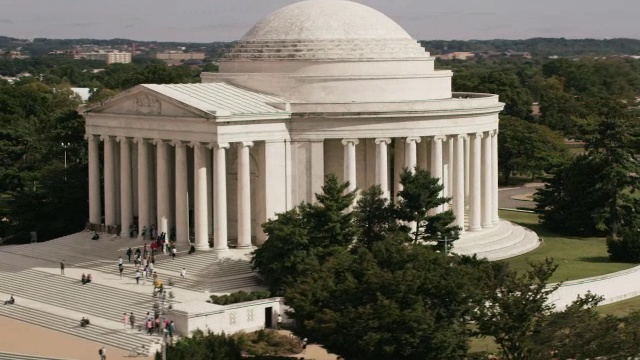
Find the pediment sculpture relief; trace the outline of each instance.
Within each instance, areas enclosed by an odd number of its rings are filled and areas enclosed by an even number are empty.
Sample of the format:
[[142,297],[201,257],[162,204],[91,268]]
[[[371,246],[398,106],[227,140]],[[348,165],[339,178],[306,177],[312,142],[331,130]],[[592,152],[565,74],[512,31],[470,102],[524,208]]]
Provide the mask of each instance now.
[[161,102],[156,98],[148,94],[141,94],[135,98],[136,110],[137,114],[144,115],[160,115],[161,111]]

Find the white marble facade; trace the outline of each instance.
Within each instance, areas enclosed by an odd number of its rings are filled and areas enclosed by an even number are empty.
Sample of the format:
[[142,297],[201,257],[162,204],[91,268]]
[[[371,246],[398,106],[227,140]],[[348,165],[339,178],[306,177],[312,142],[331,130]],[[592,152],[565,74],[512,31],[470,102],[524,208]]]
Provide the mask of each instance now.
[[127,229],[136,218],[141,228],[155,223],[161,233],[175,226],[179,243],[191,237],[198,249],[208,249],[208,241],[213,238],[214,250],[225,251],[229,240],[244,248],[265,241],[260,225],[273,216],[303,202],[313,201],[327,174],[334,173],[358,190],[379,184],[388,198],[395,198],[399,174],[403,167],[428,169],[444,183],[444,194],[453,200],[438,212],[450,206],[467,234],[493,228],[499,223],[497,149],[498,114],[504,106],[494,94],[451,93],[451,70],[434,70],[434,59],[396,23],[380,13],[361,4],[343,0],[308,0],[284,7],[259,22],[220,63],[220,73],[203,73],[201,84],[159,85],[139,85],[85,112],[89,147],[90,223]]

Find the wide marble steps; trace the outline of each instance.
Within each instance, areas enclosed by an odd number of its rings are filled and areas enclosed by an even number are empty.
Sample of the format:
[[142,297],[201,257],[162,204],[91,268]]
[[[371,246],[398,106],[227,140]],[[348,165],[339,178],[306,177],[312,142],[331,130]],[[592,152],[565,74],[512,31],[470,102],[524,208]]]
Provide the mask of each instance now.
[[[252,269],[248,259],[238,259],[222,258],[218,253],[198,251],[188,255],[188,244],[179,244],[176,258],[157,252],[155,267],[162,279],[171,278],[175,287],[198,291],[207,291],[211,293],[223,293],[252,288],[260,285],[261,281]],[[0,247],[0,251],[28,257],[46,262],[51,266],[57,266],[60,261],[64,260],[68,267],[87,269],[87,272],[98,271],[117,276],[118,272],[117,262],[118,256],[122,256],[125,265],[124,276],[132,278],[135,271],[133,262],[129,263],[125,254],[126,250],[131,247],[133,251],[144,246],[144,242],[139,240],[126,238],[119,238],[103,235],[99,241],[90,240],[91,233],[80,233],[43,243],[20,245],[4,246]],[[182,268],[187,268],[187,279],[178,278]]]
[[499,260],[516,256],[529,252],[538,247],[540,242],[538,236],[533,231],[507,221],[501,220],[497,225],[490,229],[486,229],[480,232],[466,232],[462,238],[454,243],[453,252],[465,255],[475,255],[480,258],[485,258],[489,260]]
[[30,355],[22,354],[7,352],[0,352],[0,360],[66,360],[68,359],[58,358],[45,357]]
[[[76,336],[92,341],[118,348],[128,350],[143,345],[155,352],[159,348],[158,339],[154,337],[135,334],[105,328],[98,326],[92,324],[86,327],[79,327],[79,320],[71,319],[35,309],[22,306],[18,304],[7,306],[0,306],[0,315],[53,330]],[[44,358],[14,354],[5,358],[3,353],[0,353],[0,359],[46,359]]]
[[[94,283],[83,285],[77,280],[36,270],[21,268],[3,263],[0,267],[0,289],[5,293],[12,294],[17,298],[23,298],[64,309],[74,311],[90,318],[96,317],[117,322],[121,322],[123,314],[133,312],[140,324],[145,317],[147,312],[153,313],[154,299],[151,294],[147,295]],[[79,322],[79,318],[73,321]]]

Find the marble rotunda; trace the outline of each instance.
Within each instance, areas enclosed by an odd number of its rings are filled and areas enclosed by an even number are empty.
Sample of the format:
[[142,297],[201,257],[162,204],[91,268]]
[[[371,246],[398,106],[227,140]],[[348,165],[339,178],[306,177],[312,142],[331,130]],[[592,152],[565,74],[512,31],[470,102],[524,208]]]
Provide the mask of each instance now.
[[345,0],[306,0],[281,8],[257,23],[220,62],[219,73],[203,73],[199,84],[141,84],[85,111],[89,158],[89,205],[91,226],[104,226],[112,232],[126,231],[134,222],[141,229],[155,225],[161,233],[174,228],[178,243],[194,242],[197,249],[227,250],[230,244],[244,249],[266,241],[260,227],[266,220],[301,203],[313,201],[327,174],[335,174],[358,190],[379,184],[387,198],[395,200],[401,169],[426,168],[444,184],[443,194],[453,201],[436,211],[452,208],[463,231],[454,251],[495,258],[510,257],[530,250],[539,244],[535,234],[498,218],[498,113],[504,108],[497,95],[451,92],[452,71],[434,69],[434,58],[398,24],[380,12],[359,3]]

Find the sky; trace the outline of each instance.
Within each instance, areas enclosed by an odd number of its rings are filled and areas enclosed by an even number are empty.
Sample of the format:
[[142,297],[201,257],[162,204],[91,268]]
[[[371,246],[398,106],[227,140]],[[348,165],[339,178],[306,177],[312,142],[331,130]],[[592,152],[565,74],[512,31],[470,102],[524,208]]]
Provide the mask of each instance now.
[[[31,39],[35,37],[60,38],[93,38],[100,39],[123,38],[139,40],[198,42],[230,41],[239,39],[258,21],[271,12],[297,0],[0,0],[0,35]],[[357,0],[359,2],[379,10],[397,22],[415,38],[420,40],[519,39],[535,37],[602,38],[626,37],[640,39],[640,0],[398,0]]]

